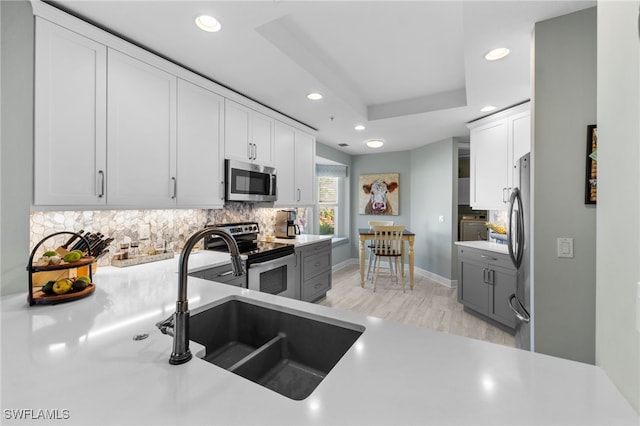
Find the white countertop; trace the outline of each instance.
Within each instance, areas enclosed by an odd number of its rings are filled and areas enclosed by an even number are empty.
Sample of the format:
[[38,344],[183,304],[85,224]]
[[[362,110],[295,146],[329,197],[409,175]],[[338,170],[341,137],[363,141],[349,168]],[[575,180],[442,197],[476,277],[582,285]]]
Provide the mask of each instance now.
[[483,240],[477,241],[459,241],[455,242],[456,245],[461,246],[478,249],[486,250],[490,251],[504,254],[508,254],[508,248],[507,244],[500,244]]
[[298,247],[332,239],[332,235],[317,235],[305,234],[301,234],[293,238],[276,238],[275,241],[276,242],[288,244],[292,244]]
[[[177,258],[128,268],[101,267],[94,276],[97,291],[85,299],[53,306],[27,306],[25,294],[2,298],[2,424],[127,425],[197,424],[242,425],[390,425],[411,424],[434,425],[534,425],[638,425],[639,417],[598,367],[415,327],[312,304],[189,277],[189,307],[194,312],[209,303],[230,296],[240,296],[364,326],[364,333],[308,398],[302,401],[291,400],[196,357],[184,365],[172,366],[167,362],[172,349],[172,338],[159,332],[154,324],[173,314],[177,292]],[[222,254],[203,251],[190,257],[190,269],[224,261]],[[65,420],[42,421],[47,412]],[[134,335],[148,333],[146,340],[133,341]],[[33,420],[15,420],[19,414]],[[192,352],[197,353],[197,345],[191,344]]]

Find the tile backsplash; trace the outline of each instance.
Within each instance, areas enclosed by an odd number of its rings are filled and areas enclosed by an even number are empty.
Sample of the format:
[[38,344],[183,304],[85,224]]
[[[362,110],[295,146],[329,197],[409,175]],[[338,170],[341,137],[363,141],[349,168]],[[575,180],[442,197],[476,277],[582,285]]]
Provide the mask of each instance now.
[[[150,230],[150,239],[140,241],[142,248],[166,243],[168,249],[178,251],[193,233],[207,224],[252,221],[257,221],[262,233],[271,232],[275,225],[276,208],[261,208],[249,203],[228,203],[224,209],[214,210],[181,209],[161,210],[118,210],[74,211],[36,211],[31,213],[30,222],[30,247],[33,248],[42,239],[56,232],[62,231],[77,232],[81,230],[94,233],[100,232],[104,235],[115,239],[109,248],[110,253],[99,260],[99,266],[109,265],[111,257],[123,243],[140,240],[139,233],[141,225],[148,225]],[[42,250],[54,249],[64,243],[70,235],[62,235],[51,238],[43,244]],[[299,215],[299,221],[306,219],[306,214]]]

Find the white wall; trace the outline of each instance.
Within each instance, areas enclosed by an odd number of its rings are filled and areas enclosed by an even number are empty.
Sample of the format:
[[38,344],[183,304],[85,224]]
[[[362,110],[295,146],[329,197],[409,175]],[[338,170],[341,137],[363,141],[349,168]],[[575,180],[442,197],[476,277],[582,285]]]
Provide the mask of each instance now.
[[[535,351],[547,354],[589,363],[595,363],[596,213],[596,207],[584,203],[587,125],[596,124],[596,9],[592,8],[537,23],[534,36],[534,70],[535,80],[533,92],[534,140],[532,145],[534,242],[534,285]],[[557,240],[558,236],[574,238],[574,258],[557,258]]]
[[26,265],[29,255],[29,218],[32,188],[33,66],[33,17],[30,4],[24,0],[18,1],[0,1],[1,23],[0,27],[1,37],[1,113],[0,172],[0,295],[26,291],[27,279]]
[[640,293],[637,287],[640,280],[640,106],[640,44],[638,34],[638,1],[619,2],[599,1],[598,6],[598,102],[598,190],[597,249],[596,361],[636,409],[640,410],[640,324],[637,326]]

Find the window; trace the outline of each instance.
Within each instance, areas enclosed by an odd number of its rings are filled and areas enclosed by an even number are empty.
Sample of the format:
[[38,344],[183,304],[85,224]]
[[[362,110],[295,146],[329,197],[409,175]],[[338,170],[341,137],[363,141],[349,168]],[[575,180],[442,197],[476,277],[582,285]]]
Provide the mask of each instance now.
[[318,179],[318,200],[319,216],[319,234],[324,235],[338,235],[338,222],[339,214],[338,210],[339,194],[339,178],[331,176],[320,176]]
[[335,237],[344,237],[348,234],[349,210],[348,175],[347,166],[327,159],[322,159],[322,163],[316,164],[317,187],[317,206],[314,210],[317,233],[323,235],[331,235]]

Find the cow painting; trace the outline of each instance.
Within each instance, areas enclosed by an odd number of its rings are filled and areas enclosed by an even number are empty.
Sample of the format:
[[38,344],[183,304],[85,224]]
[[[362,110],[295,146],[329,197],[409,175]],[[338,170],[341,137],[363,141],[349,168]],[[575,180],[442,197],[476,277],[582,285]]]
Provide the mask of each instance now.
[[[390,198],[391,194],[397,189],[399,185],[397,181],[388,182],[382,179],[376,179],[370,182],[362,185],[363,192],[368,196],[368,200],[364,208],[364,214],[371,215],[393,215],[394,213],[392,204]],[[397,196],[395,198],[397,201]]]

